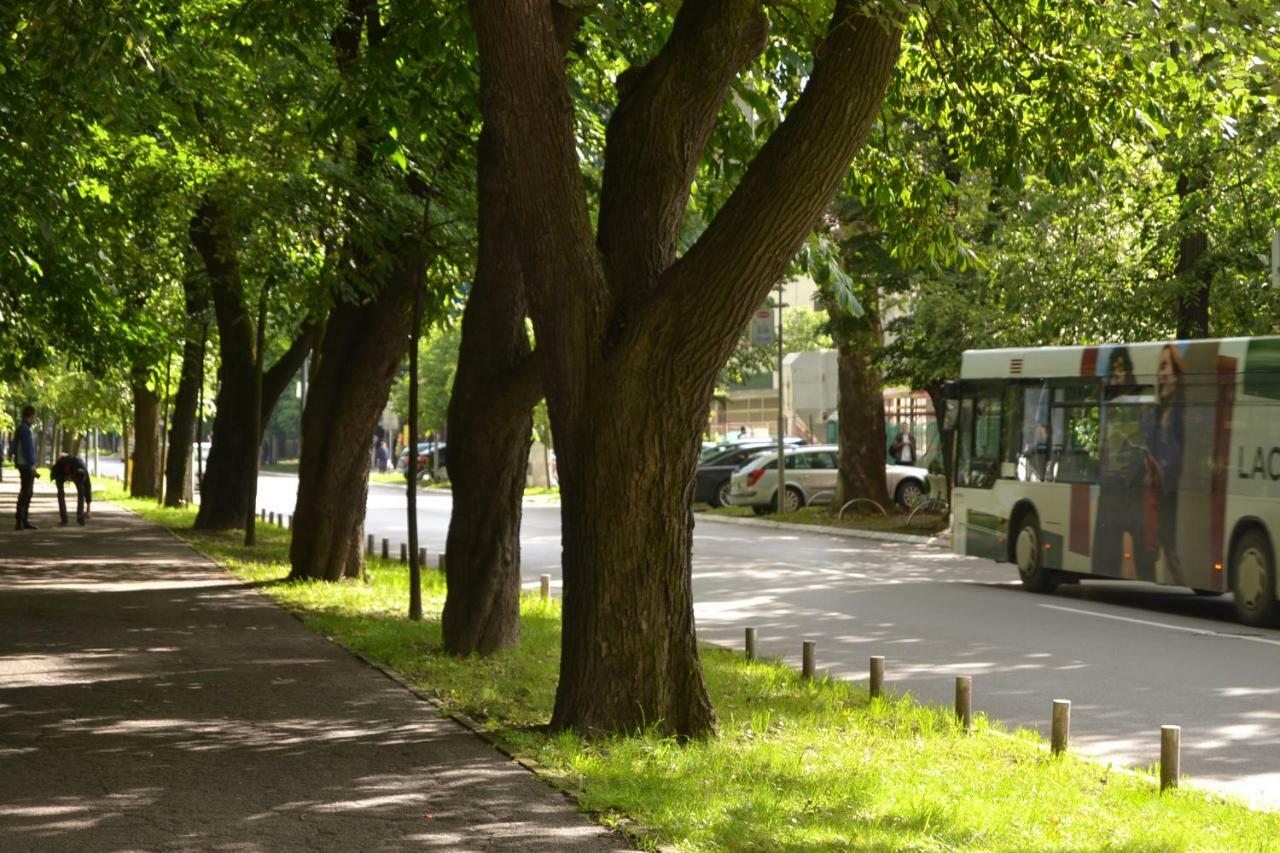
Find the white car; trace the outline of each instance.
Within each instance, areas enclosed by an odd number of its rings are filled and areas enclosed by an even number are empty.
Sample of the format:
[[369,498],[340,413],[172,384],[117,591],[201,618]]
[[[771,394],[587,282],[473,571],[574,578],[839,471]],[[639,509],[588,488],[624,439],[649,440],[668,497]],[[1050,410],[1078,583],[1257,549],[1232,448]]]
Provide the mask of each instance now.
[[[808,504],[828,504],[834,500],[838,480],[837,445],[812,445],[786,450],[786,483],[785,510],[792,511]],[[777,484],[776,452],[759,454],[731,476],[728,500],[731,505],[752,507],[756,514],[766,514],[777,509]],[[897,502],[906,508],[915,504],[928,490],[928,471],[915,466],[887,464],[886,469],[888,490]]]

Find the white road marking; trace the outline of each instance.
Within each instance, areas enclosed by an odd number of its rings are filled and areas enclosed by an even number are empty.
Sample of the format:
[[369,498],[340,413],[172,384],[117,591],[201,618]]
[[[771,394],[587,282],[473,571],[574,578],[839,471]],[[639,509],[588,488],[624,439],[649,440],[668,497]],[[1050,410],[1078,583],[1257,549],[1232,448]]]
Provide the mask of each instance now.
[[1041,604],[1037,606],[1054,610],[1160,628],[1211,637],[1247,641],[1270,645],[1280,646],[1280,640],[1254,636],[1220,632],[1211,630],[1186,627],[1155,621],[1121,616],[1074,608],[1048,604]]

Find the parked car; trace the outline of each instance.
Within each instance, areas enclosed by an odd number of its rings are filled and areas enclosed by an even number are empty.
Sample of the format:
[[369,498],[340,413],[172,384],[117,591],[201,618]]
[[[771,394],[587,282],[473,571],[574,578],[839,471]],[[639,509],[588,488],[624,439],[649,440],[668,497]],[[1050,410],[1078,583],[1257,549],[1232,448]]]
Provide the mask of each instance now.
[[[700,465],[729,451],[741,448],[750,447],[761,449],[777,448],[777,439],[767,438],[756,438],[730,439],[719,443],[703,442],[703,446],[699,456]],[[784,443],[789,446],[800,446],[805,444],[805,440],[799,437],[789,436],[784,439]]]
[[776,442],[762,442],[717,446],[714,453],[698,464],[696,478],[695,501],[708,503],[714,507],[727,506],[731,476],[734,471],[748,462],[757,455],[776,447]]
[[[436,450],[435,446],[431,441],[417,444],[418,458],[417,467],[418,479],[447,480],[447,444],[443,442],[439,444],[438,455],[438,465],[435,464]],[[408,476],[408,447],[401,451],[400,468],[407,479]]]
[[[786,482],[785,509],[792,511],[808,504],[825,504],[833,502],[838,480],[837,445],[812,445],[787,450],[785,464],[787,473]],[[749,506],[759,515],[778,510],[777,453],[764,452],[751,460],[732,475],[728,496],[729,505]],[[927,469],[888,463],[886,470],[888,490],[897,502],[907,508],[928,490]]]

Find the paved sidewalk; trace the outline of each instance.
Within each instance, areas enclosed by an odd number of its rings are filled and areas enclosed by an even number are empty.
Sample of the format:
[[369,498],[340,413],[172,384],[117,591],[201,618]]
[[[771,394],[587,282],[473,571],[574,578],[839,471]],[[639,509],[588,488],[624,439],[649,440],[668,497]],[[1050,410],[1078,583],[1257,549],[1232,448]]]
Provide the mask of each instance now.
[[297,620],[157,527],[108,504],[96,504],[88,527],[57,527],[56,499],[46,481],[38,481],[32,517],[39,531],[13,531],[16,485],[9,468],[0,487],[0,851],[96,851],[119,850],[334,851],[445,850],[600,851],[625,849],[623,842],[586,818],[559,794],[381,674],[303,627]]

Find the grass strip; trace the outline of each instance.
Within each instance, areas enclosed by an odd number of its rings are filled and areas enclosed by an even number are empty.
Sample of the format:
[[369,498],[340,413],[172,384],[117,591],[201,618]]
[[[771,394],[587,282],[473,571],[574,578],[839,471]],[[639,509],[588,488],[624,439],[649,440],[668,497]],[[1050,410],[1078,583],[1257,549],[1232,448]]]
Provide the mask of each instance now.
[[907,696],[870,700],[860,688],[843,681],[801,681],[794,670],[773,661],[747,662],[738,654],[706,647],[701,659],[720,722],[719,737],[682,744],[653,732],[591,740],[569,733],[547,733],[558,670],[560,603],[528,595],[522,599],[522,644],[490,658],[457,659],[440,653],[444,581],[435,571],[424,572],[424,622],[407,621],[408,571],[396,562],[371,559],[367,581],[286,583],[288,530],[261,526],[258,547],[245,549],[239,533],[192,532],[192,511],[163,509],[116,493],[103,495],[168,528],[301,617],[306,625],[394,669],[418,686],[437,695],[446,708],[478,721],[504,748],[540,763],[548,775],[607,825],[643,825],[642,845],[669,844],[680,850],[800,851],[862,849],[911,850],[1275,850],[1280,842],[1280,815],[1254,811],[1237,802],[1186,787],[1160,795],[1153,782],[1078,757],[1050,758],[1034,731],[1017,731],[1010,737],[980,715],[972,735],[961,732],[948,709],[923,706]]

